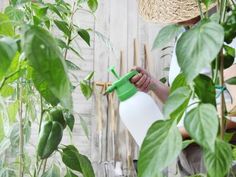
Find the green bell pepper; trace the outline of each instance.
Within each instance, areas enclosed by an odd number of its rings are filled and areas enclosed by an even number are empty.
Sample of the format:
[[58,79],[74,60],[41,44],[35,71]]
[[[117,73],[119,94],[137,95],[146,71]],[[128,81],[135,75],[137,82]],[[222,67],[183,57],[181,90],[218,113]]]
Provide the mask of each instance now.
[[60,143],[63,136],[63,128],[61,124],[59,122],[55,121],[46,121],[40,133],[38,146],[37,149],[37,155],[42,159],[48,158],[58,147],[59,143]]

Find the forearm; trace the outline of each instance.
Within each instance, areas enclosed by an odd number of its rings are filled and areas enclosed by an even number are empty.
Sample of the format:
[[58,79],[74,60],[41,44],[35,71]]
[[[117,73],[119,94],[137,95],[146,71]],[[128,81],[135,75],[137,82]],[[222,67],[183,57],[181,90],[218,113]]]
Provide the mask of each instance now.
[[157,97],[164,103],[165,103],[169,95],[169,92],[170,88],[166,85],[157,80],[153,80],[151,84],[150,83],[150,87],[149,89],[154,92]]

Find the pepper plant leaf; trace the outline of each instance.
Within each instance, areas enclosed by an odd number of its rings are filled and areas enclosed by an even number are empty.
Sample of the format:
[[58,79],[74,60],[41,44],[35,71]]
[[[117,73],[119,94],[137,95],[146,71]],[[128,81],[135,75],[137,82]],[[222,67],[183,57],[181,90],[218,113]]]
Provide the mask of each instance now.
[[215,146],[215,150],[216,151],[212,152],[206,149],[204,151],[204,161],[207,171],[209,177],[221,177],[226,175],[229,170],[231,166],[232,160],[232,153],[231,148],[229,144],[221,140],[218,140],[217,138]]
[[177,89],[173,92],[171,93],[166,102],[164,106],[163,112],[165,117],[171,117],[171,118],[179,120],[181,118],[187,107],[190,99],[191,97],[192,91],[188,88],[190,87],[184,86],[186,87],[181,87]]
[[87,2],[88,6],[92,12],[95,12],[97,10],[98,6],[98,1],[96,0],[88,0]]
[[213,105],[216,105],[216,97],[215,86],[211,78],[205,75],[201,74],[194,79],[194,86],[195,92],[199,99],[200,99],[202,103],[209,103]]
[[175,90],[181,87],[186,86],[187,86],[187,83],[185,77],[183,73],[179,73],[181,74],[177,75],[171,86],[170,91],[170,93],[174,92]]
[[236,77],[233,77],[225,81],[226,83],[232,85],[236,85]]
[[68,26],[69,26],[66,22],[58,20],[54,20],[55,25],[57,26],[59,30],[61,30],[68,38],[71,34],[71,32]]
[[[72,102],[71,91],[72,93],[71,85],[67,73],[68,73],[65,62],[59,49],[56,41],[47,31],[40,27],[33,26],[24,34],[24,51],[28,60],[29,60],[29,64],[37,73],[47,84],[49,89],[57,99],[59,99],[61,104],[66,108],[70,110],[72,109]],[[45,95],[41,95],[48,100]],[[41,94],[41,90],[37,90],[40,92]]]
[[25,14],[24,16],[24,11],[21,10],[16,7],[11,6],[7,6],[9,7],[6,7],[4,13],[12,20],[16,22],[22,22],[24,18]]
[[182,148],[182,138],[176,124],[176,120],[159,120],[152,124],[148,131],[143,143],[141,147],[139,161],[138,165],[139,177],[154,177],[158,174],[165,168],[173,162],[180,152]]
[[49,169],[49,170],[44,173],[43,173],[42,177],[60,177],[60,170],[58,166],[54,165]]
[[163,28],[162,28],[155,39],[154,44],[153,42],[153,47],[152,47],[153,49],[158,48],[162,48],[166,45],[177,36],[180,34],[182,28],[183,27],[177,24],[172,24],[167,26]]
[[36,88],[44,98],[47,102],[49,102],[52,106],[56,106],[60,101],[53,93],[49,88],[48,90],[49,86],[49,83],[35,70],[33,70],[32,74],[32,78],[34,85]]
[[186,129],[192,138],[199,144],[203,147],[208,149],[212,151],[214,151],[216,136],[217,136],[219,121],[218,123],[218,118],[216,109],[213,105],[209,104],[201,104],[187,113],[184,119],[184,125]]
[[6,73],[8,69],[11,65],[11,63],[13,60],[17,50],[17,46],[15,41],[13,39],[6,37],[2,38],[0,38],[0,63],[1,61],[0,68],[0,81]]
[[87,30],[83,29],[79,29],[78,32],[79,36],[90,46],[90,36]]
[[215,22],[208,21],[204,20],[199,23],[199,24],[188,31],[182,34],[178,41],[177,40],[176,53],[178,62],[181,69],[185,75],[188,83],[192,81],[205,67],[210,66],[210,63],[215,59],[221,48],[223,44],[224,40],[224,30],[222,26]]
[[82,173],[84,177],[95,177],[94,171],[92,167],[92,165],[89,159],[85,156],[79,153],[75,146],[71,145],[69,145],[62,149],[64,151],[60,154],[62,155],[62,160],[66,166],[73,170],[74,170],[78,171]]
[[79,177],[71,171],[72,170],[67,169],[67,173],[66,173],[65,177]]
[[14,29],[10,20],[8,16],[0,12],[0,35],[6,36],[10,36],[10,37],[14,36]]

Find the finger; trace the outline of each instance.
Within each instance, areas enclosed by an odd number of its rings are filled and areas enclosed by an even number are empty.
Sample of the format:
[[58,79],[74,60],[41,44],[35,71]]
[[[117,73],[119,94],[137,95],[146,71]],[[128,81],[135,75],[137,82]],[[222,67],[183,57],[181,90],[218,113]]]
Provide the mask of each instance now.
[[147,78],[145,82],[140,89],[145,92],[148,90],[149,85],[151,81],[151,78]]
[[144,84],[147,79],[147,75],[143,75],[138,82],[137,81],[135,85],[140,88],[141,88],[143,84]]
[[141,67],[137,66],[133,66],[135,67],[132,67],[131,71],[135,70],[140,73],[144,74],[148,74],[146,70]]
[[141,79],[142,75],[140,72],[139,74],[138,74],[131,78],[131,82],[135,84],[137,82]]

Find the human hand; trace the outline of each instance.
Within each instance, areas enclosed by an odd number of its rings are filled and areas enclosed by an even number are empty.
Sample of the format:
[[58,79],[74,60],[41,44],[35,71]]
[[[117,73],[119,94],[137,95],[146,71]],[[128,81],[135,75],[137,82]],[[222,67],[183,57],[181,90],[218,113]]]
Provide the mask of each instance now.
[[140,73],[131,78],[131,81],[140,91],[147,92],[149,91],[154,83],[154,80],[150,74],[144,69],[140,67],[135,66],[135,67],[132,68],[132,70],[135,70],[139,72]]

